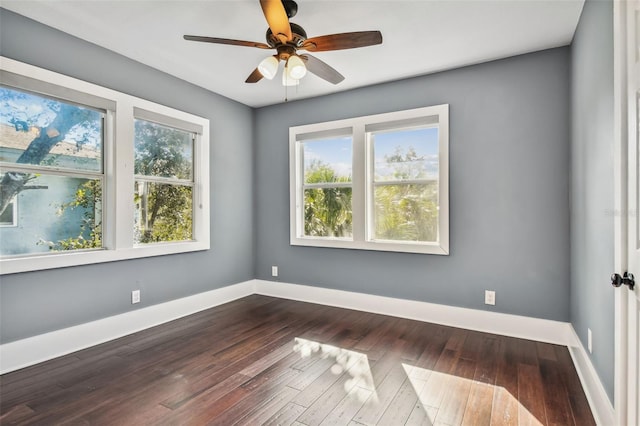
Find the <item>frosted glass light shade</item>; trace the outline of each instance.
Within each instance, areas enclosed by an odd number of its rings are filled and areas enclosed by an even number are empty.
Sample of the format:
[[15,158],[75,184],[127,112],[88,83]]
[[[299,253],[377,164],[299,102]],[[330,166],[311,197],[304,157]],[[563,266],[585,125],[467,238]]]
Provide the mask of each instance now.
[[301,58],[297,55],[293,55],[289,57],[287,64],[287,70],[289,77],[298,80],[302,78],[306,75],[307,70],[305,65]]
[[279,63],[278,59],[274,56],[269,56],[261,61],[258,67],[259,72],[266,78],[270,80],[273,79],[277,72]]

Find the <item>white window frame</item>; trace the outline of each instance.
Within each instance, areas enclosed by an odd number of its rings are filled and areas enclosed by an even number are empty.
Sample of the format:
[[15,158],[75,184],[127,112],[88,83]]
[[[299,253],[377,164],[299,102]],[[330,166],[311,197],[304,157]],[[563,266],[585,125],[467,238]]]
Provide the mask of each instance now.
[[[290,186],[290,245],[416,253],[445,255],[449,255],[449,104],[433,106],[327,122],[297,126],[289,128]],[[424,242],[377,240],[373,239],[373,150],[367,136],[368,129],[405,129],[424,124],[438,126],[439,161],[438,188],[438,237],[436,242]],[[310,237],[304,235],[304,192],[303,145],[306,140],[326,138],[346,134],[352,135],[352,226],[353,238],[343,238]]]
[[17,227],[18,223],[18,198],[17,196],[9,203],[11,204],[12,216],[12,222],[0,222],[0,227],[6,227],[8,228],[13,227]]
[[[0,275],[121,260],[206,250],[210,249],[209,160],[209,120],[201,117],[67,76],[0,56],[0,70],[28,78],[51,88],[56,93],[42,93],[66,100],[65,90],[103,99],[116,107],[107,109],[105,117],[105,134],[103,142],[104,168],[103,207],[103,249],[28,254],[17,256],[0,256]],[[178,123],[187,123],[197,130],[194,153],[193,241],[187,241],[133,245],[134,213],[133,193],[134,189],[134,116],[138,110],[165,117]],[[36,87],[33,92],[39,93]],[[12,164],[4,165],[13,168]]]

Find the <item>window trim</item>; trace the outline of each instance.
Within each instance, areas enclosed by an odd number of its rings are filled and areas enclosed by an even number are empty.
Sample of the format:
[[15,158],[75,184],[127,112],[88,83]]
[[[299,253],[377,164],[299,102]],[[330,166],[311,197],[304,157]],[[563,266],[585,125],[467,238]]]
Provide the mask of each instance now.
[[[290,127],[289,132],[290,200],[290,245],[304,246],[384,251],[445,255],[449,253],[449,104],[438,105],[407,110]],[[438,226],[438,241],[430,243],[422,242],[378,240],[372,238],[373,211],[371,207],[374,187],[372,147],[367,137],[367,132],[395,128],[402,129],[417,125],[438,125],[439,150],[438,191],[439,203]],[[316,237],[304,236],[304,176],[302,152],[302,145],[305,140],[336,136],[344,133],[345,129],[349,129],[352,136],[352,218],[353,239]]]
[[[57,268],[206,250],[210,249],[209,158],[209,120],[198,116],[77,79],[0,56],[0,76],[14,75],[21,84],[12,86],[37,93],[38,87],[46,87],[46,95],[74,102],[95,98],[103,100],[108,108],[105,117],[105,132],[103,144],[104,165],[103,212],[103,249],[63,252],[38,253],[0,258],[0,275],[31,271]],[[166,117],[188,126],[189,130],[197,129],[194,150],[194,189],[193,214],[194,240],[140,245],[133,245],[133,227],[134,209],[133,200],[134,182],[133,153],[134,117],[137,110],[143,110],[156,117]],[[36,82],[36,87],[24,87],[30,81]],[[129,143],[119,142],[116,150],[116,141],[129,141]],[[71,93],[74,97],[70,99],[65,93]]]

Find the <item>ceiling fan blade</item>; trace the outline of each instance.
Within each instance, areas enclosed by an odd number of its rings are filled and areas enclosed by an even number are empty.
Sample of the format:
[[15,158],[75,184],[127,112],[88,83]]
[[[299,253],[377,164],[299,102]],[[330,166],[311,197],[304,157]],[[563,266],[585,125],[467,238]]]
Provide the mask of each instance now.
[[307,70],[316,75],[333,84],[338,84],[346,78],[333,68],[321,60],[309,54],[300,55],[300,56],[306,64]]
[[271,49],[272,47],[264,43],[247,41],[231,39],[210,37],[187,35],[183,35],[185,40],[193,41],[206,42],[210,43],[231,45],[240,46],[252,47],[264,49]]
[[292,33],[287,14],[283,4],[281,0],[260,0],[261,7],[270,29],[273,34],[284,43],[292,39]]
[[380,44],[382,43],[382,35],[380,31],[362,31],[360,32],[355,32],[334,34],[315,37],[306,40],[300,48],[311,52],[339,50],[363,47]]
[[246,83],[255,83],[259,81],[263,78],[263,76],[258,69],[257,67],[248,77],[245,82]]

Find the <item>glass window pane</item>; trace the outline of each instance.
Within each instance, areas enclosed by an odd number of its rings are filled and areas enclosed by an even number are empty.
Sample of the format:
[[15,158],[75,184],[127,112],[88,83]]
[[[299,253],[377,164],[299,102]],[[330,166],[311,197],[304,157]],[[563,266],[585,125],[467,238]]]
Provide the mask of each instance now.
[[375,218],[375,232],[374,239],[425,242],[436,242],[438,237],[437,233],[438,219],[438,203],[437,182],[425,184],[413,184],[379,185],[374,188]]
[[0,86],[0,161],[12,163],[30,164],[54,167],[102,172],[102,164],[103,114],[99,111]]
[[314,237],[327,237],[348,238],[352,238],[352,190],[348,187],[341,188],[321,188],[305,189],[304,194],[305,201],[304,210],[304,235]]
[[189,132],[142,120],[135,120],[135,175],[173,178],[187,180],[193,180],[193,143],[194,135]]
[[375,132],[368,134],[373,145],[375,160],[375,181],[390,181],[424,179],[437,179],[439,171],[438,127],[429,127],[416,129]]
[[302,144],[303,148],[304,176],[304,183],[308,184],[317,183],[344,182],[350,182],[352,174],[352,142],[351,137],[340,137],[340,138],[306,141]]
[[156,183],[141,181],[137,181],[134,197],[136,206],[135,215],[134,242],[139,244],[174,241],[185,241],[194,239],[192,227],[193,215],[192,188],[188,186]]
[[[0,255],[19,255],[55,251],[61,251],[98,248],[102,248],[102,212],[102,187],[100,179],[91,179],[42,174],[28,174],[9,172],[0,175],[2,183],[1,191],[12,191],[7,182],[21,182],[26,180],[15,199],[19,206],[17,222],[19,227],[0,227]],[[11,207],[11,202],[4,206],[0,206],[0,210],[4,209],[3,213]],[[7,175],[11,176],[5,181]]]

